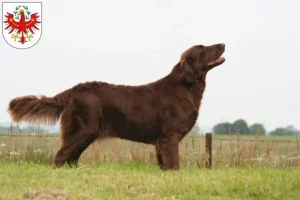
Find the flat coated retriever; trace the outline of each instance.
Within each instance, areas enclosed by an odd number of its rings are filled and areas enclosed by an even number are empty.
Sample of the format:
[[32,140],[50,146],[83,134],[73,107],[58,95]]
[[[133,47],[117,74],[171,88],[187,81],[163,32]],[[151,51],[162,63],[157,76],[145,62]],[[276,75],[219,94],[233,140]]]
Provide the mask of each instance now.
[[53,125],[61,118],[61,146],[55,157],[55,166],[60,167],[66,163],[77,165],[79,157],[86,148],[97,138],[112,137],[116,137],[132,141],[155,145],[158,165],[163,169],[168,170],[168,169],[179,170],[179,164],[178,146],[183,137],[191,130],[197,119],[201,101],[206,84],[206,76],[208,71],[221,64],[226,60],[221,56],[225,50],[225,45],[221,43],[209,46],[197,45],[190,48],[183,52],[179,61],[168,75],[154,82],[144,85],[135,86],[117,85],[110,84],[103,82],[88,82],[79,84],[52,97],[41,96],[41,97],[31,95],[15,98],[9,104],[8,110],[14,122],[19,122],[23,121],[32,124],[44,124]]

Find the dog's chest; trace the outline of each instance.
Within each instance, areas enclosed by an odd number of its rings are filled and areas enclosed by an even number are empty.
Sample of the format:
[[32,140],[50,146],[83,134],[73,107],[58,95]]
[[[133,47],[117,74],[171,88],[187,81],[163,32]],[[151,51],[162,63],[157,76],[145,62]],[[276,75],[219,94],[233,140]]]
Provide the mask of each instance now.
[[196,122],[198,116],[198,112],[195,108],[195,110],[190,110],[186,116],[186,117],[183,121],[183,127],[187,129],[186,131],[188,131],[186,132],[190,131]]
[[170,106],[169,108],[164,114],[162,126],[162,131],[165,132],[180,132],[183,134],[185,134],[191,130],[195,123],[197,119],[198,115],[198,111],[196,107],[192,107],[186,106],[179,105],[175,106]]

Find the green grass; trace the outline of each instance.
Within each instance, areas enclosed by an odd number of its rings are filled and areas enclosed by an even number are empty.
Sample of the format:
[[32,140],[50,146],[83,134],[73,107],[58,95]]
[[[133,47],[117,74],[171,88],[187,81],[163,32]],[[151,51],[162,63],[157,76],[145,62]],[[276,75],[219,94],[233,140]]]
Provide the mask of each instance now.
[[[123,199],[121,200],[131,199],[219,199],[300,199],[300,169],[296,170],[287,170],[256,168],[234,168],[214,169],[210,170],[191,167],[185,167],[178,171],[162,171],[153,164],[139,164],[132,162],[127,163],[94,165],[85,165],[78,168],[68,168],[67,166],[59,169],[55,169],[50,165],[26,164],[19,164],[4,162],[0,162],[0,199],[11,200],[23,199],[24,197],[34,196],[34,192],[47,189],[53,193],[60,191],[70,196],[70,199]],[[44,192],[44,194],[49,196],[51,192]]]
[[221,136],[213,136],[213,170],[208,170],[203,167],[208,157],[205,153],[205,140],[204,136],[186,137],[182,142],[179,149],[181,167],[180,171],[161,171],[156,164],[154,146],[117,139],[109,139],[95,142],[81,155],[79,168],[68,168],[68,166],[58,169],[53,168],[54,156],[60,145],[60,137],[32,136],[6,136],[0,135],[0,200],[34,199],[39,200],[45,199],[49,200],[60,199],[78,200],[85,199],[91,200],[98,199],[150,199],[216,199],[220,200],[239,199],[300,199],[300,146],[296,139],[291,137],[279,138],[272,138],[280,141],[274,142],[267,136],[258,137],[252,136]]

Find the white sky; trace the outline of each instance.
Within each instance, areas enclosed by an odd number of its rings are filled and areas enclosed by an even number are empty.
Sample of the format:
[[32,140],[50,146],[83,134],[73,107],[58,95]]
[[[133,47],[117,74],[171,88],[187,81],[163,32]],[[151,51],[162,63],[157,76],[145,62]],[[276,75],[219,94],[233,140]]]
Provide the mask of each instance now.
[[208,45],[221,42],[226,44],[225,56],[227,60],[223,65],[211,71],[207,78],[207,86],[200,111],[199,122],[200,126],[212,126],[219,122],[228,121],[232,122],[239,118],[243,118],[250,124],[257,122],[263,123],[268,130],[291,124],[300,129],[299,61],[300,45],[300,2],[296,0],[283,1],[277,0],[218,0],[172,1],[168,0],[146,1],[131,0],[123,1],[93,1],[89,0],[81,1],[62,0],[58,1],[43,1],[43,26],[41,39],[37,45],[27,50],[12,49],[1,36],[0,43],[0,121],[10,121],[6,110],[10,99],[18,96],[30,94],[41,94],[52,96],[80,82],[95,80],[118,84],[138,85],[154,81],[166,75],[178,61],[182,52],[191,46],[198,44]]

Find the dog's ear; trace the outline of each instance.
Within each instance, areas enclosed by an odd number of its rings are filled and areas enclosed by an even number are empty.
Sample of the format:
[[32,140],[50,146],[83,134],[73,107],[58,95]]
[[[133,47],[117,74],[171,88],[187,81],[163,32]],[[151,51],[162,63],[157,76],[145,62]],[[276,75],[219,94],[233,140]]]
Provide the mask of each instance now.
[[195,73],[193,69],[189,63],[185,60],[183,60],[182,62],[181,60],[180,73],[181,81],[185,84],[190,85],[194,84],[196,81]]

